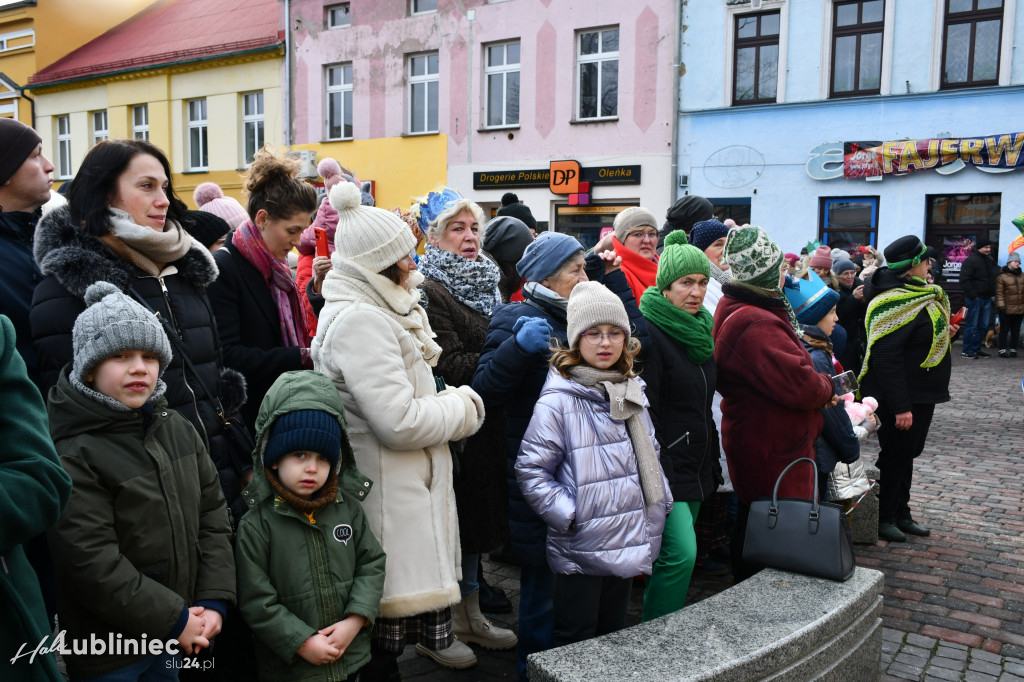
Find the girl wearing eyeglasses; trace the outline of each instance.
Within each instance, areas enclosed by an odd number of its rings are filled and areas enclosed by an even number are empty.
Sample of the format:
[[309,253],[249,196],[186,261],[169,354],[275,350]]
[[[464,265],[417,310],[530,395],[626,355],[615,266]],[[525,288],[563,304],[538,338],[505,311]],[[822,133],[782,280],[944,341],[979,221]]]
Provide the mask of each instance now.
[[629,321],[621,299],[597,282],[577,283],[569,298],[567,310],[568,348],[556,349],[551,358],[549,374],[522,442],[515,467],[519,487],[529,505],[547,524],[547,559],[555,578],[554,603],[554,645],[561,646],[625,628],[632,576],[650,574],[659,550],[666,517],[672,506],[672,494],[659,462],[659,449],[644,392],[645,383],[634,374],[634,360],[641,346],[628,332]]

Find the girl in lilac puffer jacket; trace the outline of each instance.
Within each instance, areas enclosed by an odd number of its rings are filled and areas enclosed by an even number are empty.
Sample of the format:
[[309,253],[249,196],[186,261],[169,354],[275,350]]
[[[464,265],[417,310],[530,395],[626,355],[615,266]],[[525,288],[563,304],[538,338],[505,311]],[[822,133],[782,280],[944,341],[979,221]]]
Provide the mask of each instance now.
[[633,362],[640,344],[628,334],[629,321],[621,300],[597,282],[578,283],[570,295],[567,312],[569,349],[555,350],[551,360],[552,366],[521,446],[515,467],[518,483],[529,505],[548,525],[547,560],[556,576],[554,640],[557,647],[624,628],[632,576],[650,573],[659,551],[665,519],[672,505],[671,493],[659,462],[659,450],[641,381],[633,372]]

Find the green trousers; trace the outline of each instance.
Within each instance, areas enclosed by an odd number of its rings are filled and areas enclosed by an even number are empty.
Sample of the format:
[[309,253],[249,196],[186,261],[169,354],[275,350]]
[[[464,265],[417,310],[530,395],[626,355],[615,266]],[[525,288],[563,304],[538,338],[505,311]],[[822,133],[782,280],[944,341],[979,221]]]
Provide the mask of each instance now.
[[643,621],[648,621],[684,608],[697,553],[696,536],[694,526],[701,502],[691,501],[676,501],[667,519],[663,533],[660,553],[653,566],[652,574],[647,581],[644,597]]

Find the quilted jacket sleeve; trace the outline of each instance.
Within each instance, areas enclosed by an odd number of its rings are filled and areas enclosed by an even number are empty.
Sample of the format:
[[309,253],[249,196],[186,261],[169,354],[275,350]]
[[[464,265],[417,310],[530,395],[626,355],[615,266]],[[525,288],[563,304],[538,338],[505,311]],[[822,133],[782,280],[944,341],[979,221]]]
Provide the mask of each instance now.
[[567,454],[562,425],[562,413],[556,401],[543,398],[536,404],[533,416],[521,443],[515,466],[516,477],[523,495],[530,506],[552,529],[563,533],[567,532],[575,519],[576,507],[575,491],[557,480],[557,472]]

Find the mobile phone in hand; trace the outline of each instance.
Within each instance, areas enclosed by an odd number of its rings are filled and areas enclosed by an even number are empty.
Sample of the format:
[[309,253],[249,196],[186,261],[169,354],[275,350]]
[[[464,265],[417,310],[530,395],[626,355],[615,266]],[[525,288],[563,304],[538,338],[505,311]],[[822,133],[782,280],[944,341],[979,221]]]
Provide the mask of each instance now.
[[850,370],[838,375],[831,377],[832,382],[834,387],[835,395],[840,396],[858,390],[859,386],[856,376],[852,370]]
[[327,234],[326,228],[315,227],[314,230],[316,249],[316,256],[321,257],[329,257],[329,252]]

